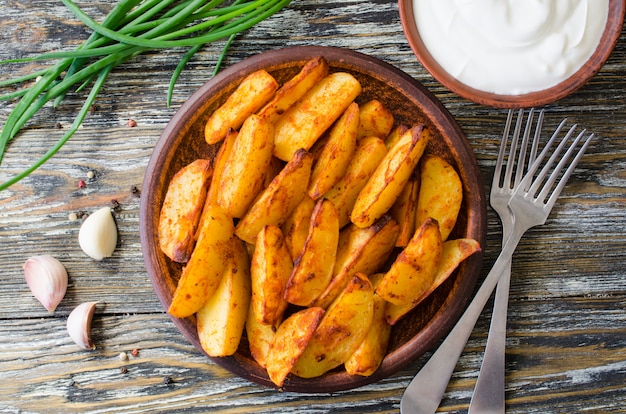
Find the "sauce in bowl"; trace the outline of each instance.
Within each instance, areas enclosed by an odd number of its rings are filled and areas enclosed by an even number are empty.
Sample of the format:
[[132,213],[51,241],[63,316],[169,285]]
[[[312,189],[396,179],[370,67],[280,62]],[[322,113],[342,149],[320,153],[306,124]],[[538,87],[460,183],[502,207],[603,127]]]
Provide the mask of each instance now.
[[419,34],[428,51],[441,67],[461,82],[476,89],[496,94],[517,95],[544,90],[558,84],[578,71],[592,55],[600,43],[608,18],[609,0],[412,0],[415,20]]

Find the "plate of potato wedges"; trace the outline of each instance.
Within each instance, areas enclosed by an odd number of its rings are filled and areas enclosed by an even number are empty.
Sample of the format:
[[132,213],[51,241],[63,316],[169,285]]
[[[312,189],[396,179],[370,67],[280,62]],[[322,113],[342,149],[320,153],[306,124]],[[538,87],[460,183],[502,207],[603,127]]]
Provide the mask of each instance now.
[[142,189],[140,224],[141,243],[146,268],[158,298],[178,329],[198,350],[229,371],[255,383],[289,392],[331,392],[359,387],[389,377],[435,346],[454,324],[469,301],[480,272],[486,236],[486,200],[480,173],[470,144],[452,116],[426,88],[399,69],[373,57],[338,47],[291,47],[260,53],[225,69],[196,91],[180,108],[163,131],[149,162]]

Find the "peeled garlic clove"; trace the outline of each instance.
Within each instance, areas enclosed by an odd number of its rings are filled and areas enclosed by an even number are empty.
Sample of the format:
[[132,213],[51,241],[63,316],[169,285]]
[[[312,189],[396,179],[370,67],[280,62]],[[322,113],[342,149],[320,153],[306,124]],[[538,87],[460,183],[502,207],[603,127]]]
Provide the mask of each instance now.
[[49,312],[53,312],[61,301],[66,293],[68,282],[68,275],[66,270],[62,263],[54,257],[47,255],[41,255],[29,258],[24,264],[23,269],[26,282],[34,296]]
[[91,324],[96,305],[99,302],[86,302],[77,306],[69,315],[67,321],[67,329],[70,337],[78,346],[86,350],[92,350],[96,348],[92,341],[91,336]]
[[110,257],[115,249],[117,242],[117,228],[111,211],[108,207],[104,207],[87,217],[83,223],[79,231],[79,244],[82,250],[89,256],[96,260],[101,260],[106,257]]

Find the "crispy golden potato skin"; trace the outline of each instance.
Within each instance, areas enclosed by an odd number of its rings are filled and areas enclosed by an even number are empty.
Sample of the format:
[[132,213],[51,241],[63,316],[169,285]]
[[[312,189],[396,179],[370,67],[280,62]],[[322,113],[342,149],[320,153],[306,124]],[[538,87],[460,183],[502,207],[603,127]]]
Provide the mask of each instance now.
[[208,355],[214,357],[220,357],[232,355],[237,351],[244,329],[251,294],[250,277],[250,262],[245,248],[240,240],[232,239],[233,249],[233,255],[229,260],[222,278],[215,292],[196,314],[198,335],[201,346]]
[[251,266],[252,286],[252,298],[253,312],[258,322],[275,326],[281,321],[288,304],[284,297],[284,291],[293,269],[293,263],[282,232],[278,226],[268,225],[262,229],[257,238],[254,252],[252,256]]
[[332,188],[344,175],[355,150],[357,143],[357,133],[359,126],[359,108],[356,103],[352,103],[330,130],[328,137],[315,161],[312,173],[308,194],[312,199],[317,200]]
[[462,183],[457,173],[449,163],[440,156],[429,155],[422,160],[420,167],[421,186],[419,192],[416,216],[416,225],[419,226],[429,217],[435,218],[439,223],[442,239],[446,240],[454,227],[459,213],[463,197],[463,192]]
[[298,150],[290,161],[256,200],[246,214],[238,223],[235,230],[237,236],[248,243],[254,244],[258,233],[265,225],[272,224],[280,226],[287,220],[305,195],[308,186],[312,164],[312,155],[304,150]]
[[252,113],[244,122],[234,141],[232,148],[228,153],[220,174],[219,191],[217,195],[217,203],[222,206],[231,217],[240,218],[246,213],[256,197],[263,189],[266,174],[271,162],[273,149],[273,126],[269,121]]
[[386,319],[390,325],[393,325],[407,313],[414,308],[420,303],[447,279],[464,260],[473,254],[481,250],[479,242],[473,239],[464,238],[445,241],[442,245],[441,260],[432,284],[424,291],[412,301],[401,305],[395,305],[391,303],[387,303],[385,314]]
[[286,285],[284,296],[289,303],[300,306],[309,306],[326,288],[330,282],[337,252],[339,237],[338,213],[333,203],[325,199],[320,199],[314,207],[310,221],[309,232],[302,251],[295,261],[293,271]]
[[208,205],[206,209],[196,245],[186,266],[184,267],[168,311],[172,316],[180,318],[190,316],[199,310],[213,294],[217,288],[221,280],[227,259],[233,256],[233,245],[234,227],[232,219],[219,205]]
[[259,116],[266,118],[272,123],[275,123],[277,119],[310,90],[322,79],[328,75],[329,69],[328,63],[321,57],[316,57],[307,62],[298,74],[288,81],[276,91],[273,98],[258,112]]
[[317,83],[312,89],[282,115],[277,120],[275,124],[275,142],[274,155],[284,161],[290,160],[295,152],[300,149],[310,150],[313,145],[322,135],[341,115],[361,92],[361,85],[352,75],[344,72],[336,72],[330,74]]
[[[367,376],[371,375],[377,370],[386,354],[391,335],[391,326],[386,320],[386,316],[385,311],[387,302],[374,292],[373,305],[374,306],[372,323],[365,338],[353,354],[345,361],[344,365],[347,373],[351,375],[356,375]],[[369,277],[375,289],[382,278],[383,274],[377,273]]]
[[326,193],[324,197],[330,200],[338,208],[340,228],[350,223],[350,214],[359,194],[384,157],[387,151],[384,141],[376,137],[367,137],[358,142],[357,147],[344,175],[335,186]]
[[417,203],[419,192],[420,182],[419,175],[414,172],[407,183],[394,204],[390,209],[390,213],[400,225],[400,232],[396,241],[396,247],[404,247],[408,244],[416,229],[416,219]]
[[251,354],[253,358],[261,367],[265,368],[269,347],[274,337],[276,331],[276,327],[270,324],[266,324],[259,322],[255,315],[252,306],[251,302],[246,319],[245,327],[249,348]]
[[231,129],[238,130],[248,116],[256,112],[265,104],[270,100],[278,88],[278,83],[269,73],[264,70],[259,70],[248,75],[231,95],[227,98],[226,102],[214,111],[209,118],[205,126],[205,139],[208,144],[214,144],[222,141]]
[[358,139],[370,136],[375,136],[384,139],[389,135],[394,124],[394,117],[390,110],[381,102],[375,99],[367,102],[361,106]]
[[279,326],[269,347],[266,362],[266,368],[271,381],[279,387],[283,385],[285,379],[292,369],[298,359],[306,349],[325,312],[322,308],[316,307],[309,307],[301,310],[293,314],[288,318]]
[[213,169],[210,160],[199,159],[184,167],[175,174],[169,184],[159,217],[158,232],[159,245],[164,254],[175,262],[186,263],[189,259],[195,244],[197,230],[207,194]]
[[308,345],[292,369],[294,374],[304,378],[316,377],[344,363],[347,358],[358,348],[367,334],[373,318],[373,287],[366,275],[357,273],[352,278],[342,293],[327,310]]
[[371,226],[367,228],[360,228],[352,224],[343,229],[340,234],[336,260],[333,270],[333,277],[324,292],[315,299],[312,305],[327,308],[343,290],[355,273],[373,274],[382,268],[392,253],[399,230],[397,222],[390,215],[385,215]]
[[371,225],[391,208],[400,194],[421,157],[431,136],[428,129],[421,125],[412,128],[403,135],[394,146],[390,149],[360,192],[355,202],[350,218],[353,223],[360,227],[367,227]]
[[214,166],[211,181],[205,203],[207,204],[218,204],[217,199],[222,175],[226,162],[229,157],[238,133],[237,131],[231,129],[227,134],[214,160]]
[[286,242],[290,252],[291,258],[294,260],[300,255],[302,251],[309,232],[310,220],[316,202],[307,195],[305,195],[292,214],[282,227]]
[[437,221],[429,217],[420,227],[404,249],[396,258],[376,289],[376,293],[390,303],[400,305],[412,302],[418,296],[432,285],[441,260],[442,247],[443,243]]

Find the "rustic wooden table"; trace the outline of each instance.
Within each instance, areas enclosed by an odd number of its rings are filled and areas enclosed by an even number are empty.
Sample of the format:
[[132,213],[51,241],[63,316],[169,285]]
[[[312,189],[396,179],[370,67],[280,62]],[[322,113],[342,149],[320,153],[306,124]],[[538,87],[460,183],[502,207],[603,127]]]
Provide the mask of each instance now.
[[[334,412],[399,412],[399,400],[407,384],[428,358],[426,354],[392,377],[359,389],[329,394],[281,393],[235,377],[207,359],[179,334],[156,298],[144,268],[139,239],[139,200],[143,175],[152,150],[168,120],[191,93],[210,78],[222,42],[205,47],[188,66],[177,85],[171,107],[165,105],[167,82],[182,53],[177,51],[143,55],[113,72],[81,129],[50,162],[23,181],[0,193],[0,412],[252,412],[311,413]],[[626,189],[626,35],[624,31],[613,54],[601,71],[577,93],[546,107],[547,124],[554,126],[565,116],[598,135],[568,184],[546,224],[527,233],[514,255],[506,361],[507,412],[516,413],[622,412],[626,404],[626,272],[624,268]],[[259,52],[294,45],[334,45],[373,55],[405,71],[430,89],[456,118],[474,149],[486,186],[490,183],[506,111],[473,104],[446,90],[419,65],[402,34],[396,1],[294,0],[289,7],[236,39],[223,65],[230,65]],[[79,44],[89,33],[58,0],[0,1],[0,59],[24,56]],[[2,182],[48,148],[71,122],[82,97],[71,96],[59,109],[45,108],[10,147],[0,172]],[[109,205],[115,200],[119,205],[114,212],[121,235],[114,256],[101,262],[92,261],[80,250],[77,240],[80,220],[71,221],[68,215]],[[30,294],[21,267],[29,256],[50,253],[64,263],[70,275],[69,290],[57,310],[49,315]],[[439,409],[443,412],[466,412],[478,372],[490,320],[488,305],[471,336]],[[100,301],[92,324],[96,351],[80,351],[66,334],[67,313],[84,301]],[[490,209],[488,242],[482,276],[486,275],[500,248],[501,228],[496,215]],[[116,2],[80,2],[88,13],[99,20]],[[30,71],[34,65],[0,66],[1,79]],[[13,105],[0,102],[0,118],[3,123]],[[136,120],[136,127],[128,127],[127,120]],[[126,362],[118,355],[128,353]]]

